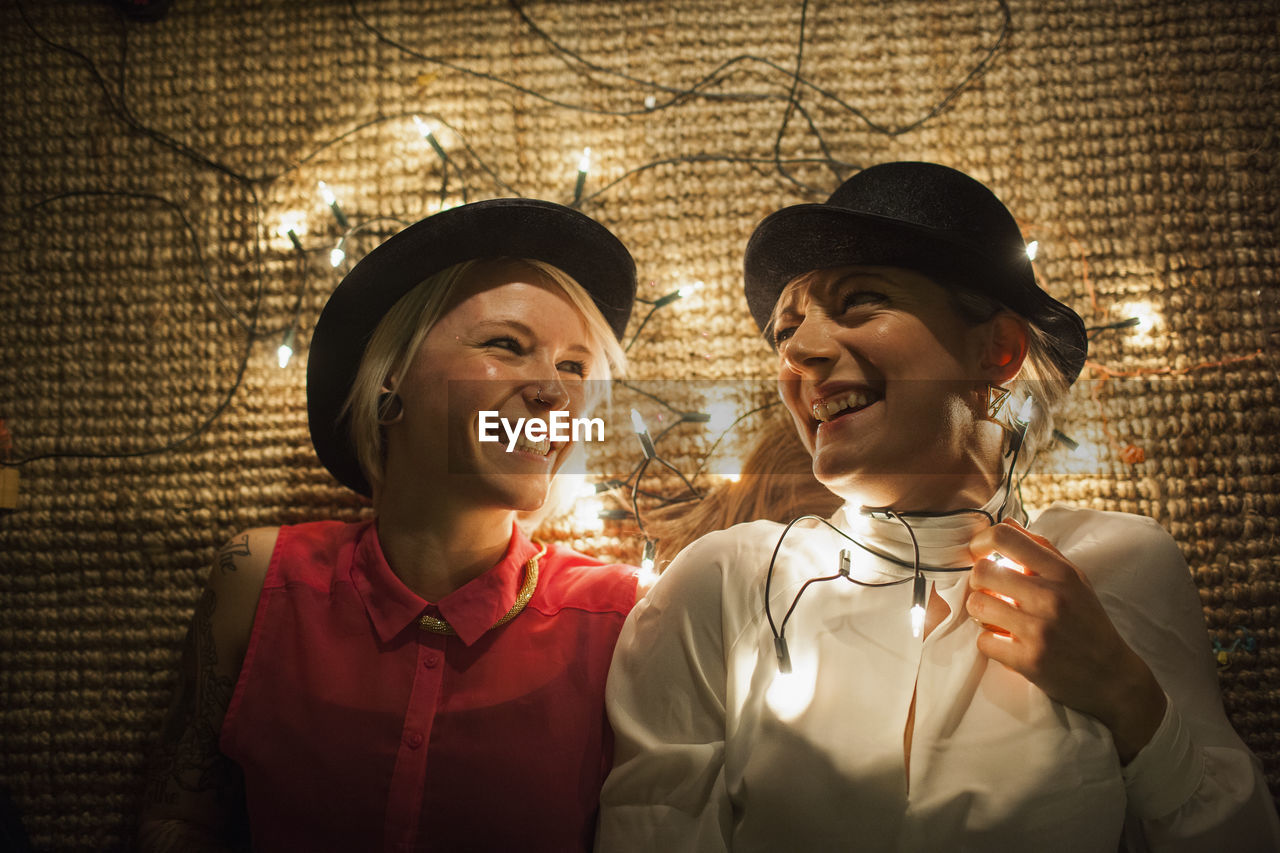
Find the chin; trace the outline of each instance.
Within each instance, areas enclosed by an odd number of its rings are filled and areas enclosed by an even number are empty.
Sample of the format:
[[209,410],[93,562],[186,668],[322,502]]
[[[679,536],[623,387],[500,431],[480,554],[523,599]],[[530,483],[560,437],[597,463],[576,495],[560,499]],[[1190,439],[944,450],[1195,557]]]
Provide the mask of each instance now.
[[502,503],[512,510],[522,513],[531,513],[541,511],[548,504],[548,491],[546,487],[535,489],[524,489],[506,490],[501,499]]

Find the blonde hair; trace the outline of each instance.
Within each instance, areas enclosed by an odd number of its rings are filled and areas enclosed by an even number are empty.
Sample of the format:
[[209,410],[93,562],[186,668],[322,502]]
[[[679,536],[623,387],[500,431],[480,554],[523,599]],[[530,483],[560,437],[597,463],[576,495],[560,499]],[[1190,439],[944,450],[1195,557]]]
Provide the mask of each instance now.
[[743,463],[740,480],[713,487],[695,506],[677,505],[654,511],[647,526],[658,540],[656,562],[661,567],[692,541],[709,532],[726,528],[737,523],[761,519],[783,522],[804,514],[828,516],[842,504],[841,500],[813,477],[811,456],[801,442],[794,423],[784,407],[778,405],[770,408],[753,443],[753,448]]
[[384,391],[398,392],[403,375],[429,332],[453,304],[459,285],[480,271],[508,264],[522,264],[535,272],[543,283],[559,288],[582,317],[587,328],[588,344],[595,357],[595,369],[587,389],[587,407],[594,406],[608,391],[609,379],[626,371],[626,355],[589,293],[575,279],[553,265],[532,259],[502,257],[468,260],[429,276],[401,297],[384,316],[372,334],[339,417],[347,419],[350,439],[363,474],[375,491],[381,484],[386,442],[379,421],[379,398]]
[[[1047,333],[1038,326],[1024,319],[1028,335],[1028,350],[1017,376],[1007,384],[1013,400],[1021,400],[1029,395],[1034,399],[1035,414],[1025,436],[1023,446],[1023,458],[1030,460],[1051,439],[1055,413],[1067,394],[1070,384],[1062,370],[1052,356],[1052,343]],[[965,321],[975,325],[985,322],[1003,310],[1011,310],[995,299],[969,290],[949,289],[948,295],[953,307]]]

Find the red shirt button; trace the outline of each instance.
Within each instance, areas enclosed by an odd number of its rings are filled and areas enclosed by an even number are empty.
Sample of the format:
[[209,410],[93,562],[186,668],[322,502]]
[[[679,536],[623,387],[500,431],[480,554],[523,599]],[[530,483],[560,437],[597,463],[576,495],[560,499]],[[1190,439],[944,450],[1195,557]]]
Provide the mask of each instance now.
[[421,732],[415,731],[411,731],[406,733],[404,740],[409,747],[416,749],[422,745],[424,738]]
[[439,655],[432,653],[425,656],[423,662],[424,667],[430,669],[437,667],[440,661]]

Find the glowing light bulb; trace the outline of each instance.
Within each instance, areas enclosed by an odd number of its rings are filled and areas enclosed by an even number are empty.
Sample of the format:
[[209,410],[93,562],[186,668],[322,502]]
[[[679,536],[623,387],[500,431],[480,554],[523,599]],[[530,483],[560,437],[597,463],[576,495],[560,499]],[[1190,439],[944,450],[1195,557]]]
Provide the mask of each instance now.
[[925,619],[925,606],[927,590],[927,582],[924,575],[917,571],[913,583],[913,602],[909,613],[913,638],[921,637]]
[[283,341],[277,349],[278,366],[282,369],[286,368],[294,352],[293,345],[295,341],[295,330],[291,328],[286,331]]
[[653,459],[656,455],[656,450],[645,423],[641,415],[636,409],[631,408],[631,416],[633,428],[641,445],[642,451],[646,459]]
[[332,267],[338,267],[343,263],[346,257],[344,250],[340,247],[336,247],[330,251],[329,258]]
[[676,291],[680,298],[689,298],[696,294],[705,288],[705,282],[698,280],[689,284],[680,286]]
[[658,577],[655,567],[656,544],[654,540],[646,539],[642,558],[640,563],[639,584],[646,589],[654,584]]
[[590,161],[591,151],[590,147],[584,147],[578,163],[578,172],[574,191],[573,204],[578,204],[581,200],[587,176],[590,166]]
[[1013,560],[997,552],[992,552],[990,558],[997,566],[1024,574],[1026,573],[1025,568]]
[[414,115],[413,120],[417,129],[422,137],[426,139],[433,137],[439,128],[439,123],[433,120],[429,122],[424,120],[419,115]]
[[1028,395],[1024,400],[1018,412],[1015,416],[1015,420],[1022,426],[1028,426],[1034,414],[1034,404],[1033,397]]
[[1037,256],[1039,245],[1038,241],[1034,240],[1026,244],[1026,251],[1027,255],[1030,260],[1035,260]]
[[594,497],[585,497],[580,499],[575,503],[572,515],[573,521],[578,528],[590,531],[600,531],[603,527],[603,520],[601,514],[604,508],[600,500]]
[[300,227],[296,221],[292,220],[285,220],[280,225],[277,230],[280,236],[289,239],[295,249],[300,252],[304,251],[298,235]]
[[427,142],[442,160],[448,160],[447,156],[436,134],[440,131],[440,123],[434,120],[429,122],[424,120],[416,114],[413,119],[418,130],[423,139]]
[[1120,306],[1119,311],[1124,314],[1129,316],[1129,326],[1132,330],[1130,339],[1142,345],[1153,343],[1153,334],[1160,322],[1159,315],[1149,302],[1142,301]]
[[345,214],[341,208],[334,193],[324,181],[318,181],[318,187],[325,202],[330,208],[341,228],[346,229],[350,227],[349,222]]

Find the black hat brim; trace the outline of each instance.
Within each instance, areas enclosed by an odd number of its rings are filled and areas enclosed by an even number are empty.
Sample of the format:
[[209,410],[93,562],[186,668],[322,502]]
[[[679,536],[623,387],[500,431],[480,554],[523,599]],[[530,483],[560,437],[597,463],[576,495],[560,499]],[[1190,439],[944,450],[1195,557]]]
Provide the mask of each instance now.
[[481,201],[444,211],[415,223],[384,241],[356,264],[330,296],[312,332],[307,369],[308,420],[312,441],[320,460],[340,482],[362,495],[371,495],[370,485],[359,465],[342,412],[367,345],[380,320],[397,301],[426,278],[468,260],[505,257],[541,260],[565,272],[586,290],[617,338],[623,337],[635,299],[636,279],[634,262],[624,245],[607,228],[584,214],[555,203],[533,199],[506,198]]

